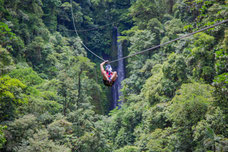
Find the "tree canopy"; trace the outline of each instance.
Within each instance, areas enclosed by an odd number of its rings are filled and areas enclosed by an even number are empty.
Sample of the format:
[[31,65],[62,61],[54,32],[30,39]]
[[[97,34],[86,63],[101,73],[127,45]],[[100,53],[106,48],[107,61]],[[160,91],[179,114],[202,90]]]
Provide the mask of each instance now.
[[[126,78],[122,82],[122,94],[120,98],[123,102],[122,108],[110,109],[112,102],[112,91],[103,85],[99,67],[101,61],[83,48],[82,42],[95,53],[105,59],[113,60],[117,58],[115,28],[120,32],[119,40],[122,44],[124,57],[166,42],[224,20],[228,18],[228,0],[71,0],[48,0],[0,0],[0,151],[12,152],[104,152],[228,152],[228,24],[225,23],[187,38],[176,41],[165,46],[124,60]],[[79,37],[75,32],[73,21],[74,21]],[[113,68],[117,69],[117,63],[113,63]]]

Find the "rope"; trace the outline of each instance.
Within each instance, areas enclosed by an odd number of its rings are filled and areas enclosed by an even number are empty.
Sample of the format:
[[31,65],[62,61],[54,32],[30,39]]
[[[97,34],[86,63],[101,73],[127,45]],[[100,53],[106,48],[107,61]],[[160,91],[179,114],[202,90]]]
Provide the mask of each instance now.
[[[73,13],[74,15],[73,9],[73,5],[72,0],[70,0],[71,4],[71,10],[72,18],[74,29],[75,32],[78,37],[80,37],[77,31],[74,18]],[[105,61],[105,60],[96,54],[92,51],[81,41],[80,42],[84,47],[86,50],[87,50],[95,56],[103,61]]]
[[204,28],[199,30],[192,33],[187,34],[183,36],[169,41],[159,45],[155,46],[151,48],[146,49],[142,51],[138,52],[135,53],[121,58],[111,61],[108,63],[113,63],[118,61],[121,60],[132,57],[136,55],[144,53],[148,51],[154,50],[154,49],[162,47],[175,41],[177,41],[184,38],[191,36],[195,34],[206,30],[214,27],[224,23],[227,22],[228,22],[228,19],[227,19],[223,21],[222,21],[210,26]]
[[[117,23],[119,22],[114,22],[112,23],[103,25],[99,25],[99,27],[94,28],[90,28],[82,30],[77,30],[77,32],[85,32],[99,30],[100,29],[104,29],[104,27],[106,27],[110,25],[114,25],[112,24]],[[73,31],[75,30],[66,29],[62,29],[65,31]],[[58,27],[58,29],[59,29],[59,28]]]
[[[159,45],[155,46],[151,48],[146,49],[124,57],[111,61],[107,62],[110,64],[121,60],[135,56],[139,54],[141,54],[155,49],[158,48],[162,47],[166,45],[184,38],[189,37],[195,34],[206,30],[214,27],[224,23],[227,22],[228,22],[228,19],[227,19],[223,21],[222,21],[210,26],[204,28],[199,30],[192,33],[187,34],[178,38],[174,39]],[[73,13],[73,5],[72,0],[70,0],[71,4],[71,10],[72,18],[74,29],[75,32],[78,37],[80,37],[77,31],[74,18]],[[82,42],[80,42],[84,47],[87,50],[91,53],[98,58],[103,61],[105,61],[105,60],[96,54],[92,51]]]
[[98,29],[102,29],[107,26],[112,25],[117,22],[114,22],[109,24],[98,26],[100,27],[92,28],[83,30],[79,30],[77,31],[82,32],[93,31]]

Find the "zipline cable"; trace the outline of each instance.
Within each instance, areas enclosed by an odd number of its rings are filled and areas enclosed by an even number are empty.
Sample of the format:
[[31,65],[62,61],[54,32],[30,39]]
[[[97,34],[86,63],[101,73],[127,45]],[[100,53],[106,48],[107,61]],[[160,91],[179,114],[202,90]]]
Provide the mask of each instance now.
[[102,28],[106,27],[110,25],[112,25],[117,22],[113,22],[113,23],[102,25],[98,27],[88,29],[82,30],[77,30],[80,32],[95,31],[93,30],[104,29]]
[[[214,27],[224,23],[227,22],[228,22],[228,19],[224,20],[215,24],[204,28],[199,30],[192,33],[187,34],[178,38],[174,39],[159,45],[155,46],[151,48],[146,49],[124,57],[114,60],[107,62],[110,64],[121,60],[135,56],[139,54],[141,54],[155,49],[158,48],[162,47],[166,45],[184,38],[189,37],[195,34],[206,30]],[[71,4],[71,10],[72,18],[74,29],[75,32],[78,37],[80,37],[77,31],[74,18],[73,13],[73,5],[72,0],[70,0]],[[87,50],[95,56],[103,61],[105,61],[105,60],[96,54],[92,51],[82,42],[80,42],[85,48]]]
[[[75,32],[78,37],[80,37],[77,31],[74,18],[73,13],[74,15],[73,10],[73,5],[72,0],[70,0],[71,4],[71,10],[72,18],[74,29]],[[92,51],[81,41],[80,42],[84,47],[84,48],[94,55],[95,56],[103,61],[105,61],[105,60],[96,54]]]
[[[102,29],[105,27],[110,26],[108,25],[113,25],[114,23],[118,23],[116,22],[111,22],[113,23],[97,26],[99,27],[90,28],[82,30],[76,30],[79,32],[85,32],[97,30]],[[75,31],[73,30],[67,30],[70,31]]]
[[175,41],[177,41],[184,38],[191,36],[195,34],[206,30],[214,27],[224,23],[227,22],[228,22],[228,19],[224,20],[215,24],[204,28],[199,30],[192,33],[187,34],[183,36],[169,41],[159,45],[155,46],[151,48],[146,49],[142,51],[138,52],[135,53],[121,58],[108,62],[109,64],[112,63],[117,62],[117,61],[132,57],[139,54],[145,53],[145,52],[153,50],[157,48],[162,47]]
[[[97,26],[99,27],[85,29],[83,30],[77,30],[77,32],[84,32],[93,31],[97,30],[102,29],[105,27],[110,26],[108,25],[113,25],[115,23],[119,23],[117,22],[111,22],[113,23]],[[73,30],[67,29],[63,29],[63,31],[75,31]]]

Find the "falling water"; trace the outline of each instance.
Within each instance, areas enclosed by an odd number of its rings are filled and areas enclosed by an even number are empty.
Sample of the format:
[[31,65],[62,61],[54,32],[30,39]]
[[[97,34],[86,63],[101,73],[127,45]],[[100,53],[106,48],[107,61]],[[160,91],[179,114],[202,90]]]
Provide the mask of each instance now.
[[[119,109],[120,108],[122,103],[122,101],[118,101],[120,96],[122,95],[122,92],[120,91],[122,88],[121,83],[123,79],[124,81],[125,73],[124,68],[124,64],[123,60],[122,60],[118,61],[117,71],[118,77],[118,78],[115,83],[112,90],[113,94],[113,108],[116,108],[117,105]],[[116,34],[115,39],[115,43],[117,47],[117,53],[118,59],[123,57],[122,42],[118,42],[118,41],[120,34],[118,32],[117,28],[115,28],[115,32]]]

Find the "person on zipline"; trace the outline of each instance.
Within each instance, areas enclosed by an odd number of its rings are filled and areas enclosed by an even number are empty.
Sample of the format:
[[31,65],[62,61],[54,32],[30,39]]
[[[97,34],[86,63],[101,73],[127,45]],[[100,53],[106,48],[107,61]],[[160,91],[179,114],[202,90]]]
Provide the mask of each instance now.
[[[103,81],[106,86],[110,86],[111,87],[114,83],[118,76],[116,71],[112,72],[112,68],[111,65],[107,64],[108,62],[109,61],[105,61],[101,63],[100,66],[101,72],[103,77]],[[103,67],[106,63],[107,65],[106,64],[105,69],[104,71],[104,67]]]

